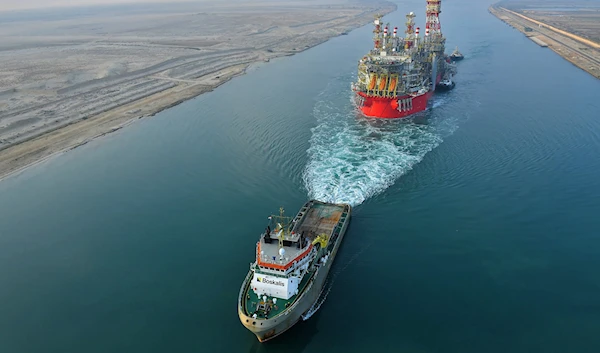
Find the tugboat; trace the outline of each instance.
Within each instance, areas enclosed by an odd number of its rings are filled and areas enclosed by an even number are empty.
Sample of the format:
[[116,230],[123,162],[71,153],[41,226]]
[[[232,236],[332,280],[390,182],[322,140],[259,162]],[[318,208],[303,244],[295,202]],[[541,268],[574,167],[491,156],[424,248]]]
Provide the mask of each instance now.
[[284,210],[280,207],[280,214],[270,216],[268,225],[256,245],[256,260],[250,264],[250,270],[242,284],[238,299],[238,314],[242,324],[254,334],[261,343],[281,334],[303,318],[306,313],[310,311],[321,295],[328,274],[348,226],[351,214],[351,206],[347,204],[337,204],[311,200],[305,203],[294,218],[284,216]]
[[450,90],[454,88],[455,86],[455,82],[450,78],[446,78],[444,79],[438,83],[437,88],[437,89],[442,90]]
[[459,52],[458,47],[456,47],[454,51],[451,53],[450,58],[454,61],[459,61],[463,59],[464,58],[463,54]]

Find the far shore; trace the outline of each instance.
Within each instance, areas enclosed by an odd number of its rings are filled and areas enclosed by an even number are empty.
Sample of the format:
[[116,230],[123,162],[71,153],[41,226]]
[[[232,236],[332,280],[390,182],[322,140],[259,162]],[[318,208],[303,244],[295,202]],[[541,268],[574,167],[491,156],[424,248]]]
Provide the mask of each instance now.
[[[489,11],[497,18],[518,30],[534,42],[542,47],[546,47],[555,52],[571,63],[595,77],[600,79],[600,43],[595,42],[592,38],[600,38],[600,15],[593,11],[585,12],[585,3],[578,2],[572,3],[573,7],[581,6],[580,11],[572,11],[564,12],[560,8],[556,9],[550,4],[540,3],[540,8],[530,9],[524,6],[535,6],[536,2],[515,2],[509,3],[502,2],[490,6]],[[582,21],[568,20],[564,18],[571,18],[581,16],[589,21],[590,16],[597,19],[595,24]],[[586,34],[587,38],[572,32],[568,30]],[[512,5],[510,9],[502,6]]]
[[[97,27],[90,29],[89,20],[70,19],[74,28],[81,27],[80,34],[65,37],[63,33],[54,32],[54,22],[39,22],[40,29],[47,28],[47,42],[55,41],[56,45],[40,45],[34,35],[20,43],[2,40],[19,32],[0,24],[0,61],[9,73],[14,72],[15,78],[0,75],[0,180],[21,172],[27,168],[127,126],[142,118],[150,116],[214,89],[235,77],[244,74],[250,65],[301,52],[370,22],[376,14],[388,14],[396,9],[394,4],[379,0],[348,3],[344,0],[320,0],[315,2],[269,2],[233,8],[216,1],[208,3],[205,13],[183,12],[149,15],[124,16],[123,23],[101,17],[94,23]],[[240,16],[238,26],[246,28],[244,33],[234,33],[219,19],[224,16]],[[148,26],[148,21],[161,24],[155,33],[133,31]],[[203,35],[192,36],[184,35],[197,26],[206,26]],[[272,8],[271,12],[261,13],[254,22],[247,14]],[[18,75],[25,70],[31,70],[27,76]],[[48,58],[53,58],[57,61],[49,65]],[[105,35],[113,29],[117,34]],[[127,28],[126,36],[119,32]]]

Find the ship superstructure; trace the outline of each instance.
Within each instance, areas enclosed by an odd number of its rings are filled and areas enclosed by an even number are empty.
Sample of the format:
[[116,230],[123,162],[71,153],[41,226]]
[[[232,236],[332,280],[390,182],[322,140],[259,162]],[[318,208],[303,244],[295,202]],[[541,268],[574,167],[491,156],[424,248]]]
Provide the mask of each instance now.
[[445,39],[442,34],[439,16],[441,9],[441,0],[427,0],[425,34],[424,38],[420,37],[420,28],[415,26],[415,15],[412,11],[406,17],[404,38],[398,36],[398,27],[393,27],[393,33],[389,33],[390,23],[382,24],[382,16],[376,16],[374,23],[373,38],[374,46],[372,50],[359,61],[357,82],[352,84],[352,88],[356,93],[356,104],[363,114],[369,117],[384,118],[402,118],[426,109],[429,98],[442,79],[450,79],[455,70],[448,57],[444,54],[445,46]]
[[256,245],[256,261],[250,265],[250,270],[242,285],[238,302],[238,314],[243,325],[255,334],[261,342],[271,339],[293,326],[316,302],[321,292],[331,265],[350,221],[351,207],[345,204],[334,204],[311,200],[305,204],[294,218],[284,216],[283,208],[279,214],[269,217],[270,222]]

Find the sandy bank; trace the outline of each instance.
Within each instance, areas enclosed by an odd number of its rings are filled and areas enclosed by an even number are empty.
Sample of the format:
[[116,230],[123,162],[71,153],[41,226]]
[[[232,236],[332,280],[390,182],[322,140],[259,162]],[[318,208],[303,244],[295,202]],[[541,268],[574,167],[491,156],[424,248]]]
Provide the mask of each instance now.
[[220,2],[208,0],[167,9],[156,6],[155,11],[129,12],[117,17],[100,11],[92,17],[24,19],[20,26],[0,25],[0,63],[3,69],[0,75],[0,179],[13,174],[57,154],[84,144],[95,138],[119,129],[143,117],[149,116],[213,89],[245,71],[250,64],[300,52],[371,21],[375,13],[390,13],[396,6],[384,1],[315,0],[309,1]]
[[[585,21],[573,22],[575,23],[568,22],[571,27],[582,26],[577,32],[586,34],[588,39],[576,34],[568,32],[565,28],[558,28],[547,23],[541,20],[546,19],[543,11],[539,10],[530,10],[524,11],[527,15],[517,12],[518,9],[511,10],[494,4],[488,11],[504,22],[515,28],[530,38],[537,44],[541,46],[546,46],[567,60],[583,70],[600,79],[600,44],[588,38],[594,38],[596,32],[600,32],[600,15],[594,15],[598,20],[596,30],[591,30]],[[545,11],[560,16],[561,11],[549,9]],[[568,16],[583,16],[577,13],[575,14],[568,14]],[[555,24],[563,23],[563,21],[554,20]]]

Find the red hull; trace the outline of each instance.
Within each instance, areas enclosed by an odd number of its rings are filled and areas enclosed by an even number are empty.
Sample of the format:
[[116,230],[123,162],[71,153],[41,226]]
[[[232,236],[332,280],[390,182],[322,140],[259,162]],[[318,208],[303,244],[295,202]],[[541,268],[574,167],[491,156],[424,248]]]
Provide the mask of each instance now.
[[403,118],[426,109],[428,101],[431,95],[431,91],[415,97],[405,96],[392,98],[388,97],[378,97],[368,96],[362,92],[357,92],[359,102],[358,106],[359,108],[365,116],[375,118],[387,118],[391,119],[396,118]]

